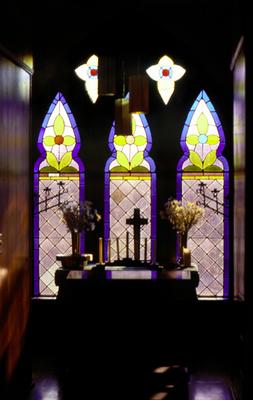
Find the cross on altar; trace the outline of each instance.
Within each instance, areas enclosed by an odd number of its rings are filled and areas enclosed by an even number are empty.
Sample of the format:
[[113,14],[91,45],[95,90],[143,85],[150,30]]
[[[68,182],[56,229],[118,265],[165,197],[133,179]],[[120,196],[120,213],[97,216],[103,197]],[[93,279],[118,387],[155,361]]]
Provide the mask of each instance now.
[[133,218],[130,218],[126,219],[126,224],[131,225],[133,225],[134,231],[134,257],[135,261],[139,261],[140,259],[140,234],[141,226],[147,224],[148,224],[148,219],[140,217],[140,209],[136,208],[134,210],[134,214]]

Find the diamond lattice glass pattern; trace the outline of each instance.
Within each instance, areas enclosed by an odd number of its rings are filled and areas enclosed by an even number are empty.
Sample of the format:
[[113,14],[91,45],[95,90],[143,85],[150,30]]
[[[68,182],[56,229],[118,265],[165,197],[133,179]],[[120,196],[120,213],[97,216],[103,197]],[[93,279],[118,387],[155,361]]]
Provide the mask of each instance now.
[[[58,290],[54,283],[54,276],[56,268],[60,266],[56,260],[56,254],[65,254],[71,252],[71,237],[66,228],[62,220],[62,214],[59,208],[59,188],[63,187],[65,191],[60,197],[60,202],[69,201],[79,202],[79,180],[74,180],[68,179],[63,181],[46,179],[48,180],[40,180],[39,190],[40,196],[39,224],[40,228],[39,233],[39,277],[40,295],[45,296],[49,296],[56,295]],[[46,193],[51,193],[47,197],[54,198],[48,201],[46,201]]]
[[141,227],[141,238],[140,259],[144,259],[145,238],[147,238],[147,260],[150,260],[151,256],[150,240],[151,232],[151,180],[121,180],[111,181],[110,204],[110,223],[111,257],[112,261],[117,260],[118,257],[117,252],[117,237],[119,240],[119,248],[120,258],[126,257],[126,232],[129,232],[129,257],[134,259],[134,252],[133,229],[132,227],[126,224],[126,218],[133,218],[134,208],[140,208],[141,216],[148,219],[148,224]]
[[[191,250],[192,258],[192,262],[198,265],[200,277],[200,283],[197,289],[198,295],[205,296],[223,296],[224,251],[224,242],[223,215],[224,211],[222,205],[219,206],[218,213],[216,213],[217,204],[214,198],[206,199],[206,204],[204,217],[189,231],[188,240],[188,245]],[[223,180],[219,179],[213,180],[207,179],[191,180],[184,179],[182,183],[182,198],[183,202],[190,201],[197,201],[203,204],[203,198],[199,193],[199,184],[205,184],[206,192],[210,195],[214,189],[217,189],[219,201],[223,204]]]

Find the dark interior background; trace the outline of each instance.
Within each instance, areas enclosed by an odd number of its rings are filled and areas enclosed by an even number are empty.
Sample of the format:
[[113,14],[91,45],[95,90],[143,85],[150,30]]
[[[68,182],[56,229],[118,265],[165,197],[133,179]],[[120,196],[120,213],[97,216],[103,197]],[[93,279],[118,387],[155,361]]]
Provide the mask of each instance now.
[[[223,155],[228,159],[232,171],[232,140],[233,84],[230,63],[240,37],[244,33],[246,13],[243,1],[232,1],[228,2],[200,0],[195,1],[179,0],[172,1],[152,0],[131,0],[115,4],[109,1],[103,3],[90,1],[63,3],[58,1],[29,4],[23,3],[2,6],[7,9],[0,28],[1,42],[11,50],[18,53],[33,51],[34,69],[32,91],[32,163],[38,156],[36,142],[41,125],[48,108],[58,91],[62,92],[74,115],[81,136],[82,144],[79,155],[85,163],[86,175],[86,198],[92,200],[100,212],[103,213],[103,174],[105,163],[110,155],[107,143],[110,128],[114,118],[114,97],[100,97],[95,104],[91,103],[84,87],[84,82],[76,76],[74,69],[86,61],[91,54],[114,56],[119,63],[124,62],[126,75],[130,71],[143,71],[151,65],[156,64],[162,55],[167,54],[178,64],[186,68],[186,73],[176,84],[175,90],[167,106],[165,106],[157,90],[155,81],[149,80],[149,112],[146,116],[152,133],[153,143],[150,155],[155,160],[157,171],[157,213],[169,196],[175,196],[177,163],[182,154],[179,142],[185,119],[192,104],[201,90],[205,90],[212,101],[222,123],[226,138],[226,145]],[[167,261],[173,257],[175,252],[175,234],[169,225],[157,217],[158,246],[157,254],[160,261]],[[92,252],[97,253],[97,237],[103,234],[102,222],[94,233],[88,234],[86,248]]]

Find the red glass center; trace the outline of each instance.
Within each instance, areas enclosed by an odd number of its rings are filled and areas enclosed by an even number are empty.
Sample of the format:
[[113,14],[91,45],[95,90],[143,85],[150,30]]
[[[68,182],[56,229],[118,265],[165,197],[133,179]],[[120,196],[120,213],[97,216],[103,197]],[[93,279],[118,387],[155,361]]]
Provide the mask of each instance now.
[[62,135],[59,135],[55,136],[55,140],[54,138],[55,144],[61,145],[62,143],[63,145],[64,139]]
[[93,69],[95,68],[91,69],[90,68],[90,72],[91,76],[96,76],[97,74],[97,69]]
[[169,69],[163,69],[162,71],[162,75],[166,77],[169,76]]

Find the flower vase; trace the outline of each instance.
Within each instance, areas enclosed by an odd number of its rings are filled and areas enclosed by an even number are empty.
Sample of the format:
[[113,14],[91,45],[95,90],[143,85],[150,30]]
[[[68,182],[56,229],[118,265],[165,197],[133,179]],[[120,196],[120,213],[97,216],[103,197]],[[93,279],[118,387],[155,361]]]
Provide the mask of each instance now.
[[79,255],[80,253],[80,232],[77,232],[73,231],[72,233],[71,231],[72,247],[72,255]]
[[183,263],[183,249],[186,248],[187,248],[187,241],[188,237],[187,232],[183,232],[185,233],[179,233],[179,256],[178,263],[181,264]]

